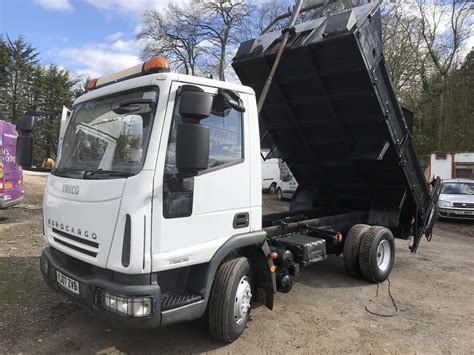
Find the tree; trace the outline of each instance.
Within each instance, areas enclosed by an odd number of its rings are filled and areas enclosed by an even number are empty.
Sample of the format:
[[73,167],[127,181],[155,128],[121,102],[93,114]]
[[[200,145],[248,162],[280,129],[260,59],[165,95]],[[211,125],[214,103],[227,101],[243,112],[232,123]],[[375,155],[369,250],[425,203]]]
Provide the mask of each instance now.
[[201,45],[205,39],[200,32],[194,20],[193,10],[189,4],[181,5],[170,3],[163,13],[157,10],[150,10],[145,13],[142,28],[137,37],[145,41],[145,45],[142,56],[147,57],[159,54],[166,56],[176,71],[183,71],[187,74],[195,75],[198,69],[198,64],[199,57],[203,55],[204,49]]
[[214,67],[220,80],[225,81],[225,70],[230,62],[229,53],[230,45],[239,43],[242,38],[240,34],[239,29],[245,28],[247,18],[250,14],[250,10],[245,1],[241,0],[195,0],[192,7],[197,11],[192,14],[193,21],[200,30],[208,44],[206,53],[211,58],[210,67]]
[[[450,71],[457,63],[459,51],[463,44],[472,33],[472,24],[469,22],[471,9],[469,0],[453,0],[449,2],[438,0],[419,0],[418,5],[419,12],[421,19],[421,34],[428,54],[434,67],[437,78],[436,88],[439,104],[437,115],[437,133],[436,148],[440,151],[443,147],[443,134],[447,119],[445,112],[445,96],[447,88],[447,78]],[[445,23],[449,23],[445,32],[440,27]]]
[[471,50],[466,59],[459,69],[454,70],[448,77],[447,87],[445,101],[446,101],[445,110],[446,117],[449,117],[449,125],[445,128],[444,142],[448,151],[474,151],[474,109],[473,105],[474,91],[474,50]]
[[8,38],[6,43],[9,60],[6,70],[6,107],[7,119],[16,122],[17,118],[27,109],[28,105],[27,95],[29,90],[29,81],[33,68],[39,63],[37,58],[39,54],[36,49],[26,42],[24,38],[21,36],[14,40]]
[[71,107],[76,97],[76,88],[78,81],[72,78],[68,71],[52,64],[44,68],[38,68],[39,73],[34,84],[39,89],[39,94],[30,109],[58,113],[49,117],[38,117],[35,133],[35,161],[39,162],[46,158],[56,158],[58,144],[60,121],[60,116],[63,106]]
[[426,67],[427,53],[423,49],[423,41],[420,31],[420,19],[415,16],[409,14],[409,6],[404,3],[394,3],[384,8],[383,19],[384,55],[387,63],[388,71],[394,85],[395,90],[403,100],[418,95],[423,81],[426,77]]

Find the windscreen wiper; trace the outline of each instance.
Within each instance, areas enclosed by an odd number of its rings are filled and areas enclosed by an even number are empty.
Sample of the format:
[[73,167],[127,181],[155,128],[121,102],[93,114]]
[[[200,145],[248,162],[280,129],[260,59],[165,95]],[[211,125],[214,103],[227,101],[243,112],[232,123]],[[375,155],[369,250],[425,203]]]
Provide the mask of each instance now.
[[103,176],[110,177],[114,177],[118,178],[123,177],[129,177],[134,175],[133,173],[117,171],[106,170],[100,169],[95,169],[97,170],[93,170],[85,171],[84,174],[83,178],[86,179],[100,179],[100,177],[105,177]]
[[63,177],[69,177],[77,175],[80,175],[82,179],[82,174],[83,176],[84,172],[83,170],[68,168],[54,168],[51,172],[52,175]]

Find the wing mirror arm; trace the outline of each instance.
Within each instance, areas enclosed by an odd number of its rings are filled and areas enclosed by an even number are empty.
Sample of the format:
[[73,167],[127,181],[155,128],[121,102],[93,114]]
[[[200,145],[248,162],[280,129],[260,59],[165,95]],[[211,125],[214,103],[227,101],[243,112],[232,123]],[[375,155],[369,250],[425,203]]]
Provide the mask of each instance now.
[[235,92],[230,90],[224,89],[219,89],[219,91],[218,92],[229,106],[239,112],[245,112],[245,107],[242,100],[239,95]]

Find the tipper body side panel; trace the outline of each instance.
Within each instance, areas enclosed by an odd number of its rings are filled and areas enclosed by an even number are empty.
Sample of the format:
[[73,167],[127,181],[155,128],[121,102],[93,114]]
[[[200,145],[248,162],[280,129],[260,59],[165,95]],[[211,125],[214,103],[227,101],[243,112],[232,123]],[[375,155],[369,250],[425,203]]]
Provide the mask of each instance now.
[[[285,160],[300,186],[292,202],[292,209],[314,208],[319,206],[369,211],[368,223],[387,226],[401,239],[420,234],[424,222],[433,206],[433,202],[414,150],[410,131],[388,75],[383,55],[381,16],[379,2],[365,5],[332,15],[311,20],[297,25],[273,79],[272,85],[259,117],[262,143],[262,147],[273,149],[273,155]],[[275,58],[281,36],[281,31],[263,33],[255,39],[242,43],[232,64],[242,83],[251,87],[260,95]]]

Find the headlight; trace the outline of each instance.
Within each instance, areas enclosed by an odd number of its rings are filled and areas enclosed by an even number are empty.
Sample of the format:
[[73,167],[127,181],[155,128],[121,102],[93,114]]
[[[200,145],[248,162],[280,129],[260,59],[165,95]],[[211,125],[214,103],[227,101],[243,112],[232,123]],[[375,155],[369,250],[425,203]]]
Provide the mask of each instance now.
[[438,206],[441,207],[452,207],[452,203],[448,201],[444,201],[440,200],[438,202]]
[[104,308],[117,314],[125,316],[134,317],[145,317],[150,315],[152,311],[152,297],[133,297],[121,296],[113,294],[107,292],[103,292],[103,302]]

